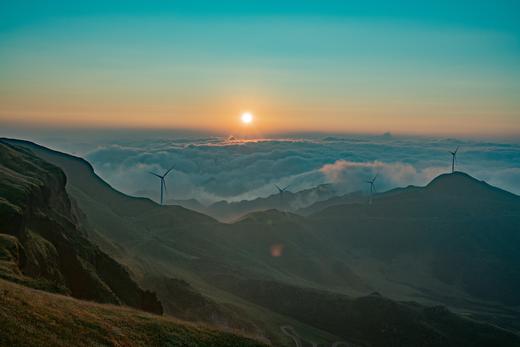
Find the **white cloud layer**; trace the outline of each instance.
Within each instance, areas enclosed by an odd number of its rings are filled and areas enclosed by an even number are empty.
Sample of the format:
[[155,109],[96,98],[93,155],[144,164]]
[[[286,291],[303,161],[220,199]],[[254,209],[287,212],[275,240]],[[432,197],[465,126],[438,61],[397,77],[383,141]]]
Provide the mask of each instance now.
[[183,199],[195,198],[204,203],[209,203],[221,200],[235,201],[269,195],[277,191],[273,184],[284,185],[291,184],[291,190],[296,191],[312,187],[322,183],[333,183],[338,191],[342,193],[367,189],[366,180],[378,174],[376,185],[378,192],[400,186],[427,184],[436,175],[450,170],[452,156],[447,152],[460,145],[457,168],[492,184],[519,194],[520,190],[520,145],[516,144],[463,141],[444,139],[377,137],[332,137],[239,142],[216,137],[132,139],[106,141],[101,145],[94,146],[85,155],[100,175],[116,188],[128,193],[158,199],[159,181],[148,172],[161,173],[173,165],[174,169],[167,180],[168,198]]

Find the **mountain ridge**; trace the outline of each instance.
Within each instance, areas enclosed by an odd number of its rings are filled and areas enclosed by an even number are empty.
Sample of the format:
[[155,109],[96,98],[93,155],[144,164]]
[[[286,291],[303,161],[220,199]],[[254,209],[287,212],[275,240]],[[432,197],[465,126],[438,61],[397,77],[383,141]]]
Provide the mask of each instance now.
[[[454,203],[467,197],[468,207],[478,207],[475,200],[487,200],[491,201],[499,199],[505,199],[506,201],[500,204],[506,206],[512,202],[515,209],[519,208],[520,200],[520,196],[491,185],[475,178],[466,173],[460,172],[452,173],[442,174],[436,177],[424,186],[410,186],[402,188],[395,188],[388,191],[376,194],[373,198],[373,210],[377,210],[377,205],[385,203],[393,205],[387,202],[398,199],[406,201],[415,200],[418,202],[425,198],[439,196],[444,196],[453,200],[445,200]],[[327,210],[336,211],[343,209],[350,204],[358,205],[358,208],[366,204],[369,208],[368,200],[360,202],[356,201],[346,204],[336,204],[326,207],[322,210],[314,211],[312,215],[326,214]],[[397,208],[400,204],[392,204]]]

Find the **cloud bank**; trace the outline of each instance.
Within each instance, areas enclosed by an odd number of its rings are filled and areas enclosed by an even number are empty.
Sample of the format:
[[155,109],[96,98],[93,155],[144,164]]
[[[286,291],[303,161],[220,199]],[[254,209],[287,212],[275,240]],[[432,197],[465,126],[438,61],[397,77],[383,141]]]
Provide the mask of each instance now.
[[339,194],[367,189],[366,180],[378,174],[376,185],[378,192],[400,186],[423,185],[439,174],[450,170],[451,157],[448,151],[460,145],[457,168],[489,183],[516,193],[520,194],[520,145],[516,144],[464,141],[449,139],[417,138],[395,138],[389,135],[369,137],[311,137],[292,139],[270,139],[243,141],[219,137],[131,139],[98,142],[84,153],[99,175],[116,188],[126,193],[158,199],[159,180],[148,172],[162,172],[174,165],[174,169],[167,179],[167,199],[196,199],[206,204],[221,200],[234,201],[264,197],[277,192],[273,184],[284,185],[291,184],[291,191],[297,191],[325,183],[332,183]]

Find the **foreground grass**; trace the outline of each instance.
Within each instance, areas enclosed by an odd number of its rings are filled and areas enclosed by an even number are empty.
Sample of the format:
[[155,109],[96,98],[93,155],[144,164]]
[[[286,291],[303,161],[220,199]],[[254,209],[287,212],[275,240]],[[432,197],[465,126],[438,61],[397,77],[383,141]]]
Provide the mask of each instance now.
[[214,330],[208,327],[190,324],[167,317],[158,316],[127,308],[109,305],[103,305],[78,300],[64,296],[47,293],[0,280],[0,346],[40,346],[183,346],[265,346],[262,342],[229,332]]

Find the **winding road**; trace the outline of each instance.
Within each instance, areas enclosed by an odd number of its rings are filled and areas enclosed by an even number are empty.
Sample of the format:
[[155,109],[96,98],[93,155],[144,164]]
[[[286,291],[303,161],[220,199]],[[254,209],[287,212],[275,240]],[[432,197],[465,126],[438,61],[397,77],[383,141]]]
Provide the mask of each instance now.
[[[291,338],[294,342],[296,347],[303,347],[302,341],[304,341],[304,339],[300,336],[297,333],[293,327],[288,325],[285,325],[280,327],[281,331],[287,336]],[[337,341],[332,344],[332,347],[342,347],[340,346],[349,347],[358,347],[358,345],[343,341]],[[317,343],[313,342],[308,342],[314,347],[319,347]]]

